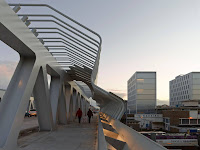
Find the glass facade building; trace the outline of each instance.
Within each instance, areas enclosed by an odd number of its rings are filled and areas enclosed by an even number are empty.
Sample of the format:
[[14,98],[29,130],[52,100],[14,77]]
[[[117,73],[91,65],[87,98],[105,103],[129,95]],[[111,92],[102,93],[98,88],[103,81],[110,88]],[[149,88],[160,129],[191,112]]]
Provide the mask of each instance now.
[[127,84],[128,84],[127,90],[128,88],[128,104],[127,102],[128,110],[132,113],[150,113],[154,112],[156,104],[156,72],[137,72],[128,80]]
[[191,100],[200,100],[200,72],[192,72],[185,75],[180,75],[178,76],[174,79],[169,82],[170,94],[170,106],[172,106],[177,107],[182,105],[182,101]]

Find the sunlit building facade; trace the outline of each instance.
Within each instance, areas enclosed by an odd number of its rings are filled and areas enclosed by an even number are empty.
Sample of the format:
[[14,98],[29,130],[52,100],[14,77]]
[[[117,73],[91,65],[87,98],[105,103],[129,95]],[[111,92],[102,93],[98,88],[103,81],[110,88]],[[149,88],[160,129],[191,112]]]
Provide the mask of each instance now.
[[178,76],[174,79],[169,82],[170,94],[170,106],[172,106],[177,107],[182,106],[182,102],[184,101],[191,100],[200,100],[200,72],[192,72],[184,75],[180,75]]
[[127,84],[128,84],[127,90],[128,88],[128,101],[127,105],[129,112],[134,113],[150,113],[154,112],[156,104],[156,72],[137,72],[128,80]]

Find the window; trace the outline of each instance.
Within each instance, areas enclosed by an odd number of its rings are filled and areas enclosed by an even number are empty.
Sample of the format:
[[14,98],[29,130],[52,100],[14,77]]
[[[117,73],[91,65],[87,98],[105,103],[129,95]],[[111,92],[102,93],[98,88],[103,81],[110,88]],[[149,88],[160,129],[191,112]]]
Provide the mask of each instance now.
[[190,119],[190,124],[197,124],[197,119]]
[[189,119],[182,119],[182,124],[189,124]]

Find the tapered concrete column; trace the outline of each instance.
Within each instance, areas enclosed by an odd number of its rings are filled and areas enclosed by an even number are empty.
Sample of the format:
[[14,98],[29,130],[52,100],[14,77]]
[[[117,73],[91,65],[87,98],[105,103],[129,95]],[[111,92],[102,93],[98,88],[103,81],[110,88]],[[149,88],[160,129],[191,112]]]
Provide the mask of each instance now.
[[38,120],[40,131],[49,131],[53,129],[53,121],[51,105],[49,97],[49,93],[47,79],[47,75],[46,70],[45,70],[41,68],[38,75],[33,92],[34,95],[34,99],[36,107],[37,112]]
[[80,103],[81,101],[81,109],[83,113],[83,115],[84,117],[86,113],[84,107],[84,100],[85,102],[84,97],[81,96]]
[[87,106],[88,102],[89,101],[85,100],[85,111],[87,116],[87,113],[89,109],[88,108],[88,104]]
[[70,114],[69,118],[70,116],[69,121],[73,121],[74,119],[74,108],[73,95],[72,96],[70,101],[69,110],[69,116]]
[[86,101],[86,113],[88,111],[90,106],[89,102]]
[[78,94],[76,90],[74,88],[73,91],[73,116],[72,114],[73,118],[73,121],[75,119],[77,110],[78,110],[77,103],[77,98]]
[[50,97],[52,112],[54,126],[56,126],[57,120],[57,114],[58,102],[60,90],[61,85],[60,84],[60,79],[59,77],[51,76],[50,91]]
[[78,93],[77,100],[78,104],[77,102],[77,109],[80,108],[81,108],[81,95],[82,94]]
[[70,121],[70,116],[72,116],[73,105],[70,103],[74,103],[70,101],[74,101],[72,99],[72,94],[73,90],[72,92],[73,89],[72,89],[70,84],[66,84],[68,85],[65,85],[65,97],[66,105],[67,117],[67,121]]
[[34,68],[35,59],[33,58],[26,59],[26,58],[21,57],[20,61],[11,80],[3,98],[0,105],[0,149],[3,148],[7,150],[12,150],[16,149],[18,136],[22,126],[24,118],[24,114],[26,110],[35,82],[39,71],[39,68]]
[[59,124],[67,124],[67,117],[66,102],[64,93],[65,89],[65,86],[62,86],[62,88],[60,94],[58,105],[58,120]]

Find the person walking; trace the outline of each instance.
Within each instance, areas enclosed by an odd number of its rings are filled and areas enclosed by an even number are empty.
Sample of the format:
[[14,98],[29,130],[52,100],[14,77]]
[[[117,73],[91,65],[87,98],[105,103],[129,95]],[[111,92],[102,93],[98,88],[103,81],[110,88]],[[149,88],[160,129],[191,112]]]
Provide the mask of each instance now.
[[82,109],[81,111],[80,107],[76,113],[76,116],[78,116],[79,122],[80,123],[81,122],[82,114]]
[[91,117],[93,116],[93,115],[92,111],[89,109],[87,113],[88,119],[90,124]]

